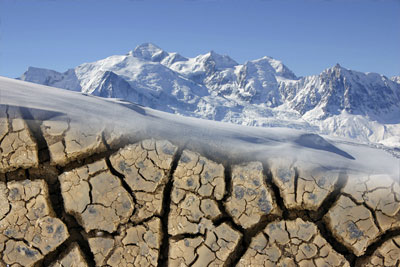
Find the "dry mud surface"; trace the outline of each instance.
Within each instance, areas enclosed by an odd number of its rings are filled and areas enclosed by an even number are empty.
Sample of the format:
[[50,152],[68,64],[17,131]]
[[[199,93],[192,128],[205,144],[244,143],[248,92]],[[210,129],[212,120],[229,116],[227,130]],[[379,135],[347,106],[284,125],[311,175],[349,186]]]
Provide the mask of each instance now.
[[76,125],[66,117],[39,121],[20,118],[25,111],[15,107],[0,106],[0,266],[243,266],[400,266],[400,184],[388,176],[356,175],[337,170],[324,169],[319,166],[305,166],[279,159],[271,159],[267,162],[243,162],[228,164],[175,145],[167,140],[144,139],[135,140],[109,133],[100,127]]

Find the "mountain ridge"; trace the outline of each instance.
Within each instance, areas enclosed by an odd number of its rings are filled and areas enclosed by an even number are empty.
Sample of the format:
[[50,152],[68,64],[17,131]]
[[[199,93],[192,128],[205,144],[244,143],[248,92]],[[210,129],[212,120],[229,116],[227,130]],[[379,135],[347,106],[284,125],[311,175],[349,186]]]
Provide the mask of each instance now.
[[398,77],[389,78],[375,73],[364,73],[347,69],[338,64],[315,75],[298,77],[282,62],[271,57],[265,57],[240,64],[226,55],[220,55],[213,51],[191,58],[187,58],[177,53],[170,53],[151,43],[145,43],[124,55],[111,56],[101,60],[89,63],[84,63],[63,73],[30,67],[19,79],[23,80],[104,97],[119,98],[163,111],[184,115],[253,126],[284,126],[355,139],[362,142],[380,143],[389,146],[400,147],[400,85]]

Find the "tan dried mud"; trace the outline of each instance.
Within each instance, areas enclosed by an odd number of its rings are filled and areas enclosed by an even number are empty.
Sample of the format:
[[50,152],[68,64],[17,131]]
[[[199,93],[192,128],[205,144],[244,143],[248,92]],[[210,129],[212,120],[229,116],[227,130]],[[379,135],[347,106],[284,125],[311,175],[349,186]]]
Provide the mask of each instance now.
[[[180,147],[166,140],[147,139],[134,142],[93,125],[79,125],[65,117],[40,122],[26,122],[17,107],[0,106],[0,266],[256,266],[400,266],[400,184],[387,176],[350,175],[339,170],[327,170],[318,166],[304,165],[279,159],[270,159],[266,162],[246,162],[224,165],[197,152]],[[35,123],[39,127],[30,127]]]

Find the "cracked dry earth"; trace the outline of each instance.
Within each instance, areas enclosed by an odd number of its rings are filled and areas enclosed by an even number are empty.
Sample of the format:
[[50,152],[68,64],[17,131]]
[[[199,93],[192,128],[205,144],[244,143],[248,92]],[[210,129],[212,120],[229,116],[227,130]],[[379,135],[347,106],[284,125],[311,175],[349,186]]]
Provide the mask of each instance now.
[[0,266],[232,266],[400,266],[400,184],[386,176],[351,175],[339,170],[335,170],[278,159],[269,159],[264,162],[245,162],[238,164],[224,165],[195,152],[175,145],[166,140],[131,140],[89,124],[82,127],[65,116],[42,121],[34,120],[30,112],[14,107],[0,106]]

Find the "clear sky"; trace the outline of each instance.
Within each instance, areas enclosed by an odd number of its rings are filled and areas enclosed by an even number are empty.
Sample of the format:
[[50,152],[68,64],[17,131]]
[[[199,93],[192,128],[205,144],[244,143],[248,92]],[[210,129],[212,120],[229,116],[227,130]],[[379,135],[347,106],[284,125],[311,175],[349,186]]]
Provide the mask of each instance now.
[[85,62],[90,62],[117,54],[124,54],[145,42],[151,42],[170,52],[178,52],[184,56],[191,57],[213,50],[218,53],[228,55],[240,63],[267,55],[282,61],[299,76],[315,74],[338,63],[345,67],[365,72],[377,72],[387,76],[400,75],[400,0],[158,0],[0,0],[0,76],[18,77],[30,66],[40,67],[63,71]]

